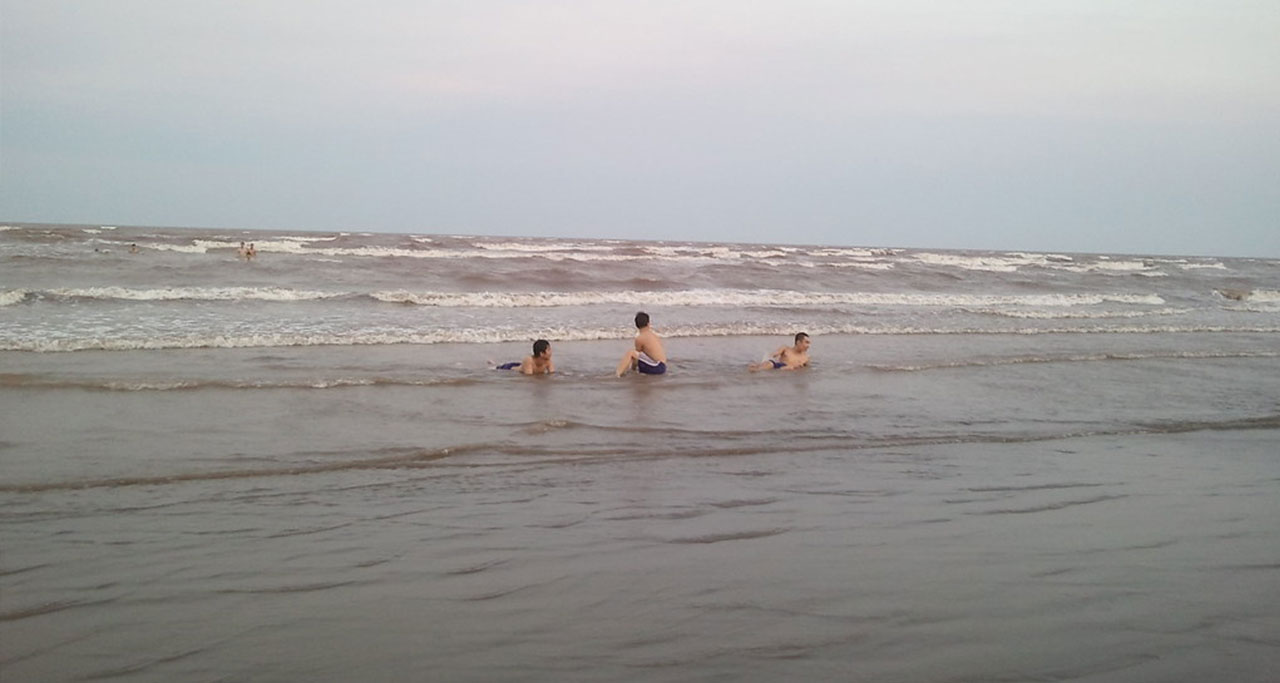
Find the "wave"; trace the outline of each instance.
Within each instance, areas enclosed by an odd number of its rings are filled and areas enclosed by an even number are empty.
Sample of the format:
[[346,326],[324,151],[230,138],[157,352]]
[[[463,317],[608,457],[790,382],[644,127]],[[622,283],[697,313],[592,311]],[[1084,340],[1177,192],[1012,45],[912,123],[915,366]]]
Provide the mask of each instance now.
[[6,306],[16,304],[25,300],[30,293],[26,290],[19,289],[17,290],[10,290],[0,291],[0,306]]
[[975,256],[956,254],[946,254],[929,252],[913,253],[911,257],[917,261],[930,265],[964,269],[968,270],[994,272],[1014,272],[1024,265],[1043,265],[1048,263],[1048,259],[1032,254],[1014,254],[1003,256]]
[[1131,274],[1145,274],[1155,276],[1165,276],[1166,274],[1157,272],[1153,261],[1144,260],[1126,261],[1101,260],[1088,264],[1054,265],[1056,269],[1080,273]]
[[961,309],[966,312],[1007,318],[1051,320],[1058,319],[1125,319],[1146,317],[1183,315],[1192,312],[1192,309],[1163,308],[1155,310],[1141,311],[1051,311],[996,309]]
[[1215,262],[1213,263],[1185,263],[1179,264],[1179,267],[1185,270],[1212,269],[1223,270],[1229,270],[1222,262]]
[[[28,299],[79,299],[141,301],[226,301],[249,300],[288,302],[367,297],[379,302],[442,307],[507,308],[544,308],[595,305],[773,307],[836,306],[898,306],[967,307],[1013,306],[1044,307],[1075,307],[1105,304],[1160,305],[1166,303],[1159,295],[1134,293],[1010,295],[990,294],[835,292],[781,290],[703,289],[667,291],[628,290],[609,292],[520,292],[498,291],[464,292],[388,290],[371,292],[300,290],[281,287],[181,287],[137,288],[109,287],[63,288],[36,291],[20,289],[0,292],[0,306],[15,304]],[[1020,317],[1038,317],[1031,313]]]
[[870,369],[886,372],[916,372],[943,369],[956,369],[974,367],[992,367],[1008,365],[1072,363],[1114,361],[1171,360],[1200,360],[1258,358],[1280,358],[1280,352],[1268,351],[1233,351],[1215,352],[1204,352],[1105,353],[1052,356],[1024,356],[1007,358],[979,359],[905,365],[870,365]]
[[425,378],[421,379],[370,377],[353,377],[266,381],[248,380],[195,379],[158,381],[83,380],[20,374],[0,374],[0,387],[13,388],[68,389],[115,392],[190,391],[211,389],[256,390],[301,389],[337,389],[353,387],[381,387],[394,386],[417,387],[440,386],[467,386],[477,384],[479,380],[472,378]]
[[[529,339],[544,338],[553,341],[587,341],[629,339],[632,331],[621,328],[569,328],[565,327],[511,328],[468,328],[426,331],[328,333],[324,334],[274,333],[127,337],[0,340],[0,351],[65,352],[92,350],[124,351],[137,350],[319,346],[415,345],[525,342]],[[811,335],[1013,335],[1086,334],[1175,334],[1208,333],[1269,334],[1280,333],[1280,326],[1218,326],[1214,325],[1035,327],[1002,329],[984,328],[936,328],[901,326],[872,327],[840,324],[806,326]],[[664,328],[663,335],[671,338],[694,337],[785,336],[794,334],[794,324],[738,324],[674,326]]]
[[[310,475],[362,470],[391,470],[433,467],[448,463],[450,459],[475,454],[501,454],[517,456],[522,466],[538,463],[611,463],[619,460],[724,457],[789,453],[848,452],[909,447],[946,446],[957,444],[985,444],[1034,443],[1093,437],[1175,434],[1205,431],[1280,430],[1280,414],[1217,421],[1172,421],[1093,431],[1010,435],[961,433],[926,436],[904,436],[873,438],[851,434],[836,434],[806,442],[779,442],[760,438],[760,432],[739,432],[735,435],[745,440],[745,444],[723,447],[672,449],[664,445],[656,448],[545,448],[533,446],[477,443],[461,444],[438,449],[388,448],[365,453],[334,453],[328,462],[301,464],[284,464],[254,468],[193,471],[93,479],[21,482],[0,482],[0,493],[27,493],[135,486],[164,486],[203,481]],[[698,543],[731,540],[733,536],[703,536],[685,541]],[[768,499],[733,501],[730,505],[768,504]],[[0,615],[0,620],[29,616],[24,612]]]
[[596,251],[602,252],[614,250],[613,246],[584,243],[569,242],[542,244],[514,242],[476,242],[471,245],[481,249],[496,251],[542,253],[545,252],[572,251]]
[[[884,271],[893,269],[895,267],[893,263],[883,262],[872,262],[853,261],[849,262],[837,262],[820,264],[825,267],[846,268],[858,268]],[[803,265],[814,265],[812,264],[800,264]]]
[[1216,294],[1227,300],[1240,303],[1224,308],[1227,310],[1236,312],[1259,313],[1269,313],[1280,312],[1280,291],[1274,290],[1256,290],[1225,288],[1216,290]]
[[170,287],[143,289],[110,286],[108,287],[68,288],[46,290],[29,294],[41,298],[146,301],[173,301],[182,300],[215,301],[256,300],[269,301],[300,301],[339,298],[350,295],[348,293],[299,290],[276,287]]
[[[260,256],[269,254],[314,255],[333,257],[444,259],[514,259],[539,258],[557,261],[588,261],[618,262],[656,260],[692,263],[717,263],[757,260],[765,262],[803,255],[828,259],[892,257],[900,250],[847,248],[802,249],[798,247],[760,245],[756,246],[673,245],[643,243],[607,243],[572,241],[547,243],[508,241],[475,241],[464,247],[438,247],[435,239],[422,236],[408,236],[413,246],[365,246],[337,247],[317,246],[312,243],[332,241],[339,237],[311,238],[283,236],[252,240]],[[140,244],[141,248],[197,254],[228,252],[237,249],[243,237],[228,237],[219,239],[196,238],[185,244],[160,243]]]
[[17,492],[28,493],[67,489],[94,488],[114,488],[126,486],[162,485],[199,481],[238,479],[274,476],[290,476],[364,469],[391,469],[421,467],[447,457],[481,449],[482,445],[469,445],[432,450],[414,449],[384,449],[388,454],[371,457],[314,464],[244,469],[178,473],[167,475],[126,477],[68,482],[46,482],[23,484],[0,484],[0,492]]
[[779,290],[697,289],[664,292],[642,291],[595,292],[482,292],[468,293],[432,291],[412,292],[402,290],[374,292],[370,296],[380,301],[431,306],[505,308],[581,306],[611,304],[662,306],[745,306],[778,307],[853,305],[935,306],[940,307],[995,306],[1005,305],[1051,307],[1096,305],[1106,303],[1161,305],[1166,301],[1156,294],[1073,294],[1005,295],[908,293],[831,292]]

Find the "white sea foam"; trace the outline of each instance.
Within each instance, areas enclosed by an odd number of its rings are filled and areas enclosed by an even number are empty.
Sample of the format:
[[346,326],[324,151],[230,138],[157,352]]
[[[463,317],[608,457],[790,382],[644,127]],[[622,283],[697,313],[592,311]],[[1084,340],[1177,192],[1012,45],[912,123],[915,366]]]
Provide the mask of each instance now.
[[44,295],[62,298],[81,298],[107,300],[155,301],[193,300],[216,301],[245,300],[281,301],[299,301],[325,299],[345,296],[345,293],[298,290],[274,287],[255,288],[249,287],[173,287],[138,289],[112,286],[108,287],[66,288],[47,290]]
[[573,242],[565,242],[546,244],[536,244],[516,242],[475,242],[472,246],[482,249],[494,251],[523,252],[539,253],[546,252],[579,251],[612,251],[614,247],[603,245]]
[[[211,335],[77,338],[69,339],[0,339],[0,351],[66,352],[88,350],[138,350],[307,346],[350,346],[369,345],[524,342],[531,338],[545,338],[556,342],[627,339],[633,331],[622,328],[575,328],[545,327],[534,329],[511,328],[493,329],[453,329],[418,332],[373,332],[342,334],[271,333],[235,335]],[[877,327],[851,324],[819,324],[806,328],[811,335],[968,335],[1125,334],[1242,333],[1269,334],[1280,333],[1280,326],[1214,326],[1208,325],[1130,326],[1126,327],[1090,326],[1055,328],[1032,327],[1008,329],[971,328],[937,328],[902,326]],[[783,323],[674,326],[663,328],[664,336],[672,338],[749,336],[779,336],[793,334],[793,325]]]
[[1014,258],[1030,263],[1041,265],[1046,265],[1052,263],[1069,263],[1075,261],[1072,257],[1064,254],[1046,253],[1012,252],[1007,252],[1006,256]]
[[663,292],[620,291],[614,292],[452,292],[391,290],[374,292],[369,295],[378,301],[447,307],[511,308],[581,306],[612,304],[660,306],[738,306],[786,307],[852,305],[928,306],[950,307],[963,306],[1084,306],[1111,303],[1146,305],[1160,305],[1166,302],[1156,294],[1054,294],[1032,295],[973,295],[969,294],[830,292],[771,290],[730,290],[697,289]]
[[1280,313],[1280,303],[1246,303],[1229,306],[1225,306],[1224,310],[1237,312],[1256,313]]
[[82,228],[81,231],[88,234],[99,234],[103,231],[101,229],[87,228]]
[[923,252],[910,255],[916,260],[931,265],[959,268],[967,270],[995,272],[1014,272],[1021,266],[1030,263],[1025,259],[1002,257],[976,256]]
[[1126,319],[1148,317],[1183,315],[1189,313],[1191,309],[1164,308],[1155,310],[1135,311],[1084,311],[1068,309],[1055,311],[1008,309],[991,309],[965,309],[973,313],[1020,319],[1052,320],[1059,319]]
[[1179,267],[1185,270],[1212,269],[1223,270],[1228,270],[1225,264],[1218,262],[1211,263],[1185,263],[1179,264]]
[[1056,265],[1058,269],[1081,273],[1089,273],[1094,272],[1108,274],[1126,274],[1135,273],[1148,274],[1154,272],[1155,267],[1153,263],[1132,260],[1120,261],[1115,261],[1105,257],[1099,257],[1099,262],[1069,265]]
[[1254,302],[1280,302],[1280,291],[1276,290],[1254,290],[1248,295],[1247,300]]
[[811,256],[828,257],[867,258],[894,256],[902,250],[877,248],[819,248],[810,250],[806,253]]
[[[514,242],[477,242],[470,248],[430,248],[430,238],[412,238],[415,243],[423,244],[423,248],[388,247],[380,246],[334,247],[314,246],[316,242],[329,241],[337,238],[312,238],[282,237],[265,240],[252,240],[260,257],[270,254],[315,255],[330,257],[444,259],[456,260],[541,258],[554,261],[589,262],[626,262],[652,260],[693,263],[710,263],[751,259],[769,260],[787,257],[789,252],[781,248],[746,250],[725,247],[643,246],[638,254],[612,254],[616,247],[582,242],[565,242],[553,244],[533,244]],[[144,245],[151,249],[189,253],[206,253],[239,248],[240,238],[229,239],[193,239],[190,245],[160,243]]]
[[26,290],[18,289],[16,290],[10,290],[0,291],[0,306],[6,306],[16,304],[24,300],[28,293]]
[[[872,270],[886,271],[894,268],[894,264],[886,262],[871,262],[854,261],[850,262],[837,262],[821,264],[825,267],[844,268],[858,268]],[[811,266],[814,264],[801,264]]]
[[338,236],[324,237],[282,236],[273,236],[274,240],[288,241],[301,243],[324,242],[334,241],[338,239]]
[[149,249],[163,251],[170,251],[184,253],[194,253],[203,254],[208,252],[206,246],[157,243],[153,244],[139,245]]

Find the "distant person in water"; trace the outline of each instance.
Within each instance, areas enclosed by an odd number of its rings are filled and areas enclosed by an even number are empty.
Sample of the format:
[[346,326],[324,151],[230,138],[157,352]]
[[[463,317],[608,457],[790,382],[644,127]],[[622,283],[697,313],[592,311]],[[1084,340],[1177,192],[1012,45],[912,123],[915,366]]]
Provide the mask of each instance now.
[[628,351],[622,358],[616,370],[616,375],[620,377],[628,372],[633,368],[642,374],[659,375],[664,374],[667,369],[666,363],[667,359],[661,340],[651,327],[649,315],[644,312],[638,312],[635,317],[635,324],[638,330],[634,343],[634,349]]
[[243,259],[248,259],[248,250],[245,242],[241,241],[237,250],[237,257]]
[[246,260],[251,260],[255,258],[257,253],[254,243],[250,243],[245,253]]
[[807,367],[809,363],[808,349],[810,348],[811,343],[808,333],[800,332],[794,336],[794,345],[781,347],[762,362],[749,365],[751,371],[776,369],[793,370]]
[[533,343],[533,355],[526,357],[523,362],[511,362],[498,365],[496,369],[507,370],[518,368],[523,375],[550,374],[555,371],[550,344],[546,339],[539,339]]
[[129,254],[139,254],[139,249],[136,243],[132,243],[129,248]]

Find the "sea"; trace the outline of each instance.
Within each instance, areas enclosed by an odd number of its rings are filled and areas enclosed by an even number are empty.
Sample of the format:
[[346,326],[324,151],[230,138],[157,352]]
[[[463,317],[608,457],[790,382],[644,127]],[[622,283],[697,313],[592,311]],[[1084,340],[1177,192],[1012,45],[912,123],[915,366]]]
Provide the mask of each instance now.
[[[875,681],[1280,681],[1280,259],[764,244],[6,223],[0,226],[0,681]],[[670,356],[666,376],[613,375],[633,339],[635,312],[647,311]],[[811,335],[810,367],[795,371],[748,371],[800,332]],[[494,367],[529,356],[534,339],[549,339],[557,372],[532,378]]]

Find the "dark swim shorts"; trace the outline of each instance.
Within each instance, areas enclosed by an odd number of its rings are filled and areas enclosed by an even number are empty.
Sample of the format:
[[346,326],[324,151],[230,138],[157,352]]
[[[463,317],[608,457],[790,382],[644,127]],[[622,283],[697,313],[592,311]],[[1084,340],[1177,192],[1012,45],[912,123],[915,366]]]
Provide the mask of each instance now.
[[656,364],[650,364],[639,358],[636,366],[639,373],[653,375],[661,375],[665,373],[667,369],[665,362],[660,362]]
[[517,361],[513,362],[504,363],[495,367],[495,369],[502,370],[508,370],[518,368],[522,365],[522,361]]

